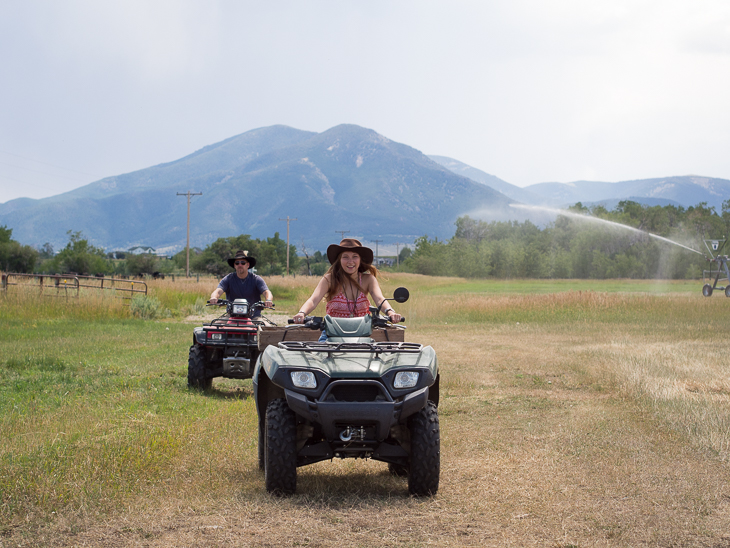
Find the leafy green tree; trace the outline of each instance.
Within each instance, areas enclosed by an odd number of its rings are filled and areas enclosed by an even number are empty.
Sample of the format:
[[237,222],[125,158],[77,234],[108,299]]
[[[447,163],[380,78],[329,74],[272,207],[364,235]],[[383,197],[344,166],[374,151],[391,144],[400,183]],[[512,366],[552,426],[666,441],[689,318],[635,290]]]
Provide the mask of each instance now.
[[[249,235],[240,235],[235,237],[219,238],[212,243],[193,259],[191,255],[191,269],[198,272],[206,272],[221,277],[233,271],[227,262],[228,258],[233,256],[238,249],[246,251],[257,260],[256,269],[258,273],[263,275],[282,274],[286,268],[286,242],[282,240],[277,232],[274,237],[270,237],[265,240],[254,239]],[[290,245],[290,271],[296,272],[299,267],[299,258],[296,253],[296,246]]]
[[0,271],[19,273],[33,273],[38,257],[38,251],[30,246],[20,244],[19,242],[12,240],[12,230],[5,225],[0,227]]
[[130,254],[126,255],[124,269],[125,267],[125,273],[134,276],[148,274],[152,274],[155,272],[160,271],[160,260],[155,254],[149,253],[142,253],[138,254]]
[[39,250],[39,258],[44,259],[42,260],[52,259],[54,255],[54,250],[52,244],[47,241]]
[[43,268],[45,272],[75,273],[81,275],[105,274],[112,272],[113,268],[107,259],[103,249],[92,245],[85,239],[80,231],[74,232],[70,230],[67,233],[69,237],[69,242],[53,259],[44,263]]
[[[630,201],[621,202],[612,212],[600,205],[589,208],[579,203],[569,209],[585,216],[586,220],[562,215],[543,229],[530,222],[486,222],[465,217],[457,218],[455,236],[446,242],[430,240],[425,236],[417,240],[415,250],[403,266],[404,270],[434,275],[454,275],[472,278],[487,277],[509,278],[520,277],[547,278],[675,278],[696,277],[701,274],[704,263],[701,257],[651,237],[648,231],[700,250],[702,235],[720,238],[730,224],[730,200],[724,205],[722,217],[704,203],[689,209],[673,206],[646,206]],[[632,228],[641,228],[640,232],[589,221],[591,217],[606,220]]]

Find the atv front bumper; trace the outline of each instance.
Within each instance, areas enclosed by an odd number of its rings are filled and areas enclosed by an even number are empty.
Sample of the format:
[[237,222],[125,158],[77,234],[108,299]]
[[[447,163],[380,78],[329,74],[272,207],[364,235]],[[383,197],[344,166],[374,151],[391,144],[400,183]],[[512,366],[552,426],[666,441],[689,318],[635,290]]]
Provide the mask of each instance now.
[[409,394],[398,401],[394,400],[382,384],[376,380],[361,379],[355,380],[333,380],[318,399],[313,399],[292,390],[285,390],[286,401],[294,412],[309,421],[320,425],[325,439],[330,442],[338,442],[347,437],[347,429],[358,429],[364,426],[369,435],[364,436],[374,442],[381,442],[389,436],[391,428],[423,408],[427,404],[429,388],[425,387]]

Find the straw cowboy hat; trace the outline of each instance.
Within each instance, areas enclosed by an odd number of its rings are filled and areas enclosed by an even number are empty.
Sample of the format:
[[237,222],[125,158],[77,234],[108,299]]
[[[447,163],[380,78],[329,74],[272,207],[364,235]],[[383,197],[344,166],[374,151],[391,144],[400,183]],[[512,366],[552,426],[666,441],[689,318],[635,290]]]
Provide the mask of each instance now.
[[238,250],[233,257],[227,259],[228,264],[232,267],[234,267],[234,260],[246,259],[249,264],[249,268],[253,268],[256,264],[256,258],[249,256],[247,251]]
[[334,264],[337,260],[337,258],[343,251],[353,251],[359,254],[361,259],[361,262],[367,264],[372,264],[373,260],[373,252],[370,248],[363,246],[359,240],[351,238],[346,238],[341,241],[339,245],[335,244],[330,245],[327,249],[327,256],[330,264]]

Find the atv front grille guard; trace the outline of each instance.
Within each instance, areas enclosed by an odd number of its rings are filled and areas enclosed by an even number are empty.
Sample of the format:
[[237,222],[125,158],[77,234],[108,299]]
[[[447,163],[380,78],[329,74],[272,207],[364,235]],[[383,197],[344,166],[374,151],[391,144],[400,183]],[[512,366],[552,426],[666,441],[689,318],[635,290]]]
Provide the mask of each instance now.
[[308,341],[283,341],[278,343],[278,347],[287,350],[294,351],[335,353],[337,352],[360,353],[420,353],[424,345],[418,343],[400,342],[355,343],[347,342],[339,343]]

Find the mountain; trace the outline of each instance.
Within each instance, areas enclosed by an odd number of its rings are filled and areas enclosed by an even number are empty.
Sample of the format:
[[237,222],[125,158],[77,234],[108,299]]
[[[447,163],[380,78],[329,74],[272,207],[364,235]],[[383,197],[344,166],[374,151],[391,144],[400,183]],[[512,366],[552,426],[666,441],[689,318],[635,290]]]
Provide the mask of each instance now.
[[706,202],[720,213],[723,201],[730,199],[730,180],[696,176],[673,176],[668,177],[610,183],[604,182],[579,181],[571,183],[540,183],[525,187],[525,190],[542,197],[545,205],[559,206],[578,202],[589,203],[607,201],[633,200],[643,202],[650,199],[666,200],[684,207],[694,206],[701,202]]
[[549,207],[563,207],[580,202],[584,205],[602,205],[612,210],[621,200],[630,200],[649,206],[662,205],[672,205],[686,207],[695,206],[701,202],[705,202],[720,212],[724,201],[730,199],[730,180],[696,176],[682,176],[626,181],[614,183],[606,182],[580,181],[569,183],[547,182],[521,188],[452,158],[431,155],[431,159],[454,172],[491,187],[512,199],[523,204],[538,205]]
[[488,186],[514,200],[525,204],[536,205],[542,205],[545,201],[544,197],[502,180],[495,176],[468,165],[455,159],[443,156],[429,155],[429,158],[446,168],[457,174],[467,177],[475,181]]
[[447,238],[453,235],[455,218],[480,208],[504,211],[512,200],[491,188],[450,171],[409,146],[392,141],[374,131],[354,125],[340,125],[318,134],[280,125],[257,129],[209,146],[176,161],[101,180],[61,195],[39,200],[21,199],[0,204],[0,224],[13,229],[13,238],[34,246],[49,242],[57,249],[66,244],[68,230],[81,231],[91,243],[109,250],[145,245],[174,251],[185,244],[187,200],[177,193],[203,192],[191,198],[191,246],[203,247],[219,237],[247,234],[261,238],[286,231],[285,217],[296,219],[291,225],[291,243],[299,246],[303,238],[309,250],[322,249],[339,238],[335,231],[347,231],[348,236],[387,243],[408,242],[419,236]]

